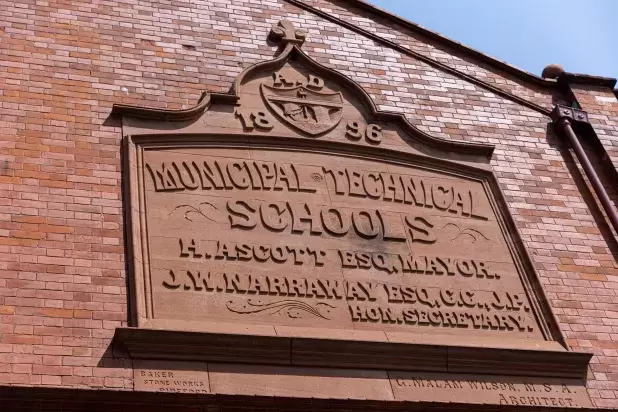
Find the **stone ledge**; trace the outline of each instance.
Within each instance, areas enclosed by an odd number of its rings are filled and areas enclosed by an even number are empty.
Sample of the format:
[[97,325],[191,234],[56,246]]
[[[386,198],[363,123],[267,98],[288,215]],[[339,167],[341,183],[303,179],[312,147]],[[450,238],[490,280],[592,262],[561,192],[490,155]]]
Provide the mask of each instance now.
[[89,411],[126,411],[207,412],[233,410],[309,412],[326,411],[332,412],[369,411],[426,412],[433,411],[458,412],[539,412],[577,410],[579,412],[610,412],[616,409],[585,407],[579,408],[488,404],[472,404],[459,400],[438,402],[394,400],[338,399],[320,399],[304,397],[208,394],[167,393],[124,390],[60,388],[50,387],[32,387],[0,386],[0,401],[4,411],[26,411],[41,410],[62,412]]
[[117,328],[114,337],[114,343],[123,347],[133,359],[150,359],[239,363],[365,369],[430,371],[491,374],[586,380],[587,368],[592,355],[578,352],[562,351],[418,344],[335,339],[324,339],[193,332],[131,328]]

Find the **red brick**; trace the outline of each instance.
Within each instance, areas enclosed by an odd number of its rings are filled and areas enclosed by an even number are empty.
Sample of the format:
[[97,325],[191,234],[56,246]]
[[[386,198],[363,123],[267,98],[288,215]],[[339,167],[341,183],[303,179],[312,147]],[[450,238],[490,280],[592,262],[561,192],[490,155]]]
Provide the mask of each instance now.
[[[290,5],[275,7],[273,1],[251,2],[251,14],[262,26],[236,28],[237,21],[228,11],[239,2],[190,1],[179,10],[175,2],[142,1],[131,15],[111,5],[91,7],[80,1],[0,1],[0,134],[0,162],[9,158],[10,168],[0,170],[0,380],[1,384],[133,389],[130,368],[98,366],[116,327],[126,326],[128,319],[121,186],[121,131],[117,123],[105,122],[115,102],[177,109],[195,104],[202,90],[226,92],[242,67],[271,58],[277,49],[266,42],[267,21],[274,22],[285,16],[302,21],[301,28],[311,30],[303,49],[325,65],[339,69],[363,86],[378,106],[403,111],[411,123],[442,137],[497,145],[492,164],[547,293],[571,347],[594,352],[589,392],[597,406],[618,408],[617,389],[608,389],[596,373],[605,373],[612,384],[618,381],[617,315],[618,270],[613,239],[587,208],[596,201],[572,170],[576,168],[561,149],[552,131],[547,132],[549,119],[515,102],[389,48]],[[389,36],[391,40],[430,57],[438,52],[443,63],[548,109],[565,98],[556,89],[540,87],[473,58],[461,59],[462,54],[339,1],[315,0],[307,3],[332,11],[346,21]],[[611,164],[618,169],[618,102],[610,89],[580,85],[572,89],[580,105],[592,115],[591,123]],[[193,52],[163,47],[162,43],[174,43],[180,38],[191,38],[197,49]],[[211,24],[230,24],[233,30],[210,30]],[[222,41],[236,46],[234,50],[217,50]],[[129,93],[119,90],[126,83]],[[356,60],[346,59],[353,52]]]

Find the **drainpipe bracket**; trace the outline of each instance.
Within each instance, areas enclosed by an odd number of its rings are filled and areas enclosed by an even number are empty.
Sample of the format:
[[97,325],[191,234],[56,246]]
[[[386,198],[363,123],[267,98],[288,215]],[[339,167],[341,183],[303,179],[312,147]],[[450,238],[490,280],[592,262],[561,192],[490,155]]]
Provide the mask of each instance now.
[[571,123],[576,124],[590,124],[587,112],[582,110],[573,108],[568,106],[556,105],[552,111],[550,115],[552,122],[554,126],[558,126],[561,120],[565,119]]

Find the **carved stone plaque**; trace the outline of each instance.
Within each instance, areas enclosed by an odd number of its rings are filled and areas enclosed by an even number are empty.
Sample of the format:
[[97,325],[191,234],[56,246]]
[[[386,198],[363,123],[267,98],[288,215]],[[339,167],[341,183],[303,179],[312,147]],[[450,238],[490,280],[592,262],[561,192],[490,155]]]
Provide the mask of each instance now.
[[[584,379],[590,355],[568,351],[489,164],[493,147],[435,138],[413,127],[402,115],[380,111],[361,87],[340,73],[317,64],[300,50],[297,30],[282,24],[278,36],[285,44],[275,59],[254,65],[239,75],[229,93],[205,95],[195,108],[175,111],[117,106],[116,112],[122,115],[125,140],[127,220],[131,268],[132,328],[118,329],[116,335],[134,358],[228,363],[265,364],[281,367],[372,370],[381,372],[367,375],[394,389],[395,399],[425,401],[414,389],[415,382],[490,380],[456,375],[463,373],[512,375],[503,393],[459,386],[450,389],[497,404],[527,395],[525,383],[516,376],[541,377],[560,407],[572,407],[567,396],[558,394],[561,382],[546,379]],[[169,377],[136,369],[136,385],[145,390],[178,391],[208,373],[192,375],[188,367]],[[211,391],[232,391],[218,380],[222,373],[210,376]],[[437,385],[431,396],[444,399],[445,393]],[[440,372],[440,378],[408,371]],[[391,372],[405,370],[387,384]],[[238,372],[241,380],[253,372]]]
[[189,362],[149,361],[136,361],[134,365],[134,382],[135,390],[141,391],[154,392],[182,393],[205,394],[209,393],[210,389],[207,364],[203,363]]
[[564,408],[582,408],[593,407],[587,395],[585,386],[576,380],[543,379],[537,378],[507,378],[491,376],[454,374],[447,376],[443,374],[396,372],[389,373],[394,394],[397,399],[409,401],[433,401],[437,399],[449,399],[454,402],[491,404],[517,406],[526,406]]
[[[139,138],[145,128],[131,129],[136,148],[128,154],[136,174],[130,187],[140,219],[133,219],[133,244],[139,243],[135,275],[138,318],[148,324],[207,331],[240,325],[270,333],[317,334],[330,337],[353,331],[378,332],[393,339],[498,343],[510,342],[515,346],[531,346],[525,342],[552,340],[531,269],[509,225],[508,215],[484,156],[483,148],[459,145],[466,154],[456,153],[457,144],[441,142],[446,150],[424,148],[420,137],[437,147],[436,139],[420,134],[399,117],[393,122],[383,122],[370,101],[364,103],[338,80],[331,78],[309,60],[303,65],[301,52],[294,46],[280,60],[281,67],[260,69],[259,65],[240,76],[235,85],[237,107],[227,116],[224,103],[210,108],[201,120],[167,141],[160,130],[158,140]],[[271,144],[263,138],[282,135]],[[236,131],[234,139],[222,133]],[[303,138],[302,143],[284,136]]]
[[544,339],[492,203],[488,188],[480,181],[463,174],[373,157],[357,158],[313,151],[256,148],[249,146],[234,148],[181,148],[150,150],[143,152],[143,193],[149,260],[147,304],[152,318],[195,322],[218,322],[344,330],[369,330],[515,339]]

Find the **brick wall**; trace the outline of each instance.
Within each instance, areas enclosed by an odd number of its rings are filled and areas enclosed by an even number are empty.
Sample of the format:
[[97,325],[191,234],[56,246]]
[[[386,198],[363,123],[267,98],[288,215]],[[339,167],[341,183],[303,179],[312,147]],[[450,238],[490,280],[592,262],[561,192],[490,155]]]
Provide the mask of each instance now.
[[571,90],[581,107],[589,113],[589,118],[594,130],[598,137],[608,158],[612,164],[614,169],[618,171],[618,100],[612,90],[605,87],[586,85],[572,85]]
[[[279,0],[106,1],[28,0],[0,2],[0,384],[133,389],[131,361],[114,356],[109,346],[115,328],[128,324],[121,195],[120,129],[116,120],[108,118],[113,102],[176,108],[194,104],[202,90],[226,92],[237,73],[252,63],[271,58],[276,48],[265,41],[269,27],[285,16],[310,33],[303,49],[318,61],[353,78],[367,90],[381,109],[403,112],[418,128],[441,137],[495,144],[496,148],[492,164],[563,330],[573,348],[595,352],[589,375],[590,395],[598,406],[618,407],[618,327],[616,241],[602,215],[594,212],[594,200],[570,155],[562,147],[544,115],[336,25],[320,17]],[[317,0],[307,2],[546,108],[563,99],[550,90],[531,85],[417,35],[337,1]],[[601,113],[608,135],[615,134],[616,110],[610,109]]]

